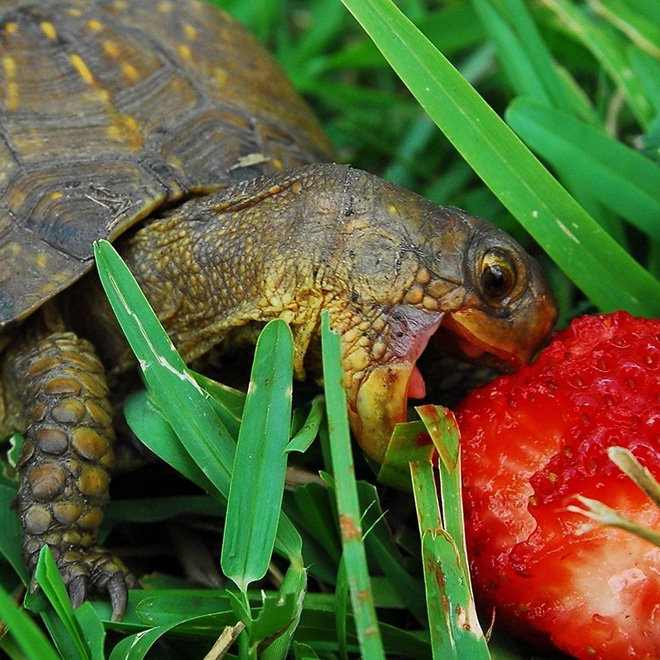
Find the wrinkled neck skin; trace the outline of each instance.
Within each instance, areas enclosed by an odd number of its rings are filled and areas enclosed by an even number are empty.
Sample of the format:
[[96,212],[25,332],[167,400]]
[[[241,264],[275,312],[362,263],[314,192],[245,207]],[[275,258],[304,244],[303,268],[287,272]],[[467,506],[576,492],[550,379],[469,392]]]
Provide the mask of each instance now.
[[[117,246],[180,352],[188,363],[204,354],[224,338],[254,335],[253,329],[273,318],[284,318],[292,328],[295,344],[295,371],[302,378],[306,367],[318,372],[318,364],[304,359],[309,345],[318,346],[321,309],[329,309],[332,328],[340,333],[350,420],[356,434],[370,455],[381,460],[394,423],[405,420],[406,399],[416,361],[446,313],[465,305],[465,254],[475,228],[472,219],[456,209],[437,207],[418,196],[350,167],[322,164],[245,183],[204,198],[193,199],[148,222]],[[90,321],[98,327],[107,327],[107,320]]]

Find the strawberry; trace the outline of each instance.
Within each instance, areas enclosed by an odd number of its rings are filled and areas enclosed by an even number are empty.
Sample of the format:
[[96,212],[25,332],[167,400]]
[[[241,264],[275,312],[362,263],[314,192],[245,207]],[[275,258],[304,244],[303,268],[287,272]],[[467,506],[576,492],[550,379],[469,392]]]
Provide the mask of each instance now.
[[549,642],[580,659],[660,659],[660,548],[626,531],[593,525],[585,532],[586,518],[567,509],[579,494],[598,500],[643,525],[660,527],[660,512],[640,489],[610,461],[605,450],[612,445],[627,447],[657,480],[660,476],[660,320],[637,319],[624,312],[579,318],[555,337],[536,362],[511,375],[502,376],[464,399],[455,410],[461,431],[467,545],[477,599],[489,614],[494,607],[496,623],[538,642]]

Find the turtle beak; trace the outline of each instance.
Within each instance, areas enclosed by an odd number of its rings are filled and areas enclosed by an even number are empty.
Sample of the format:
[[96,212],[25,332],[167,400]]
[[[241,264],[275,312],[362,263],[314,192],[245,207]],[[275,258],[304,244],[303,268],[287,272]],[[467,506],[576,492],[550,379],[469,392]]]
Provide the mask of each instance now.
[[434,338],[434,342],[440,342],[443,350],[455,353],[471,361],[497,368],[502,371],[514,371],[531,361],[549,334],[556,320],[556,305],[553,297],[549,294],[532,300],[524,310],[517,310],[515,324],[505,318],[499,318],[477,308],[470,308],[456,311],[446,315],[441,328]]

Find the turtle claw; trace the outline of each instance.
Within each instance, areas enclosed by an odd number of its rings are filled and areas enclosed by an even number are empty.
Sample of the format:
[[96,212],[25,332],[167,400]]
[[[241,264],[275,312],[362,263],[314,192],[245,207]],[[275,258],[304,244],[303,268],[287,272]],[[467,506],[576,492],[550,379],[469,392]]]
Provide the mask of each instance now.
[[94,546],[90,548],[70,550],[58,554],[57,548],[52,548],[60,574],[66,587],[74,610],[89,598],[92,593],[104,593],[109,596],[112,609],[111,620],[116,621],[121,620],[125,614],[128,601],[128,589],[138,587],[137,581],[120,560],[101,547]]
[[111,621],[119,621],[123,618],[126,611],[128,599],[128,592],[129,584],[127,584],[126,576],[121,573],[115,573],[108,581],[106,588],[110,598],[112,608]]
[[80,574],[75,576],[68,584],[68,591],[72,606],[75,611],[88,597],[88,576]]

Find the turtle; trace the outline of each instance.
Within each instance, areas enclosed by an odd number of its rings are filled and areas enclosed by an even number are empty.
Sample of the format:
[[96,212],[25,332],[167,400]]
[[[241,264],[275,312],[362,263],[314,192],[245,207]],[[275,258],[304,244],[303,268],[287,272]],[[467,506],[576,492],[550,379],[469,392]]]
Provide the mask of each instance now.
[[329,310],[331,328],[339,332],[350,425],[364,452],[381,462],[394,424],[405,420],[407,399],[424,395],[424,381],[415,363],[429,342],[514,368],[530,360],[554,324],[557,305],[538,265],[511,237],[486,221],[455,208],[436,205],[411,192],[335,160],[333,149],[316,118],[263,46],[231,17],[199,0],[0,0],[0,433],[21,432],[25,438],[18,462],[19,488],[15,505],[23,530],[23,558],[32,572],[42,546],[50,546],[75,607],[96,591],[109,594],[114,619],[122,617],[134,579],[121,561],[97,542],[116,454],[111,394],[119,376],[137,367],[92,272],[94,241],[113,240],[187,364],[224,347],[252,340],[269,319],[283,318],[294,336],[294,371],[298,378],[319,374],[320,312]]

